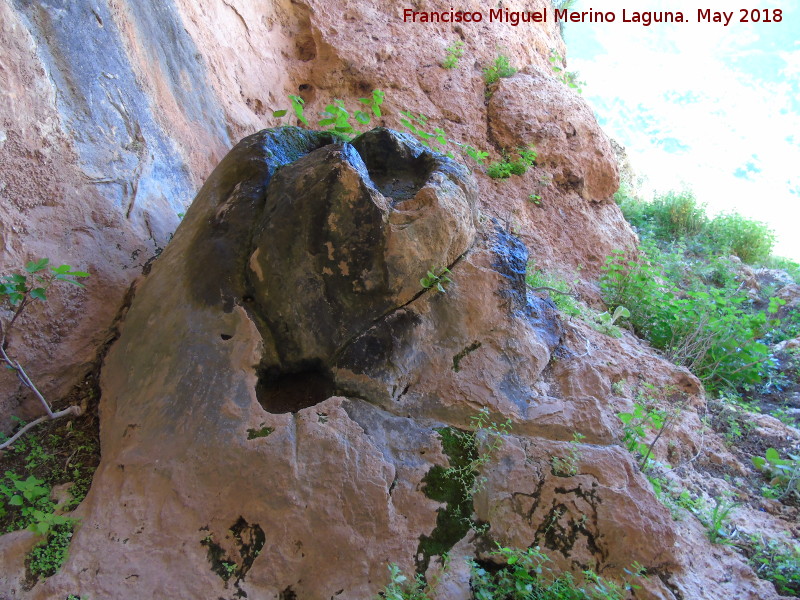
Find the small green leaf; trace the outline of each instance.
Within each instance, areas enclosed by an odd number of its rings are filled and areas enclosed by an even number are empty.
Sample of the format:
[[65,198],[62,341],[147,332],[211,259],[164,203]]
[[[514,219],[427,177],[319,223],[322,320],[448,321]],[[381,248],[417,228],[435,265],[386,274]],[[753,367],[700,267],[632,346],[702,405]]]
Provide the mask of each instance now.
[[280,110],[273,111],[272,116],[278,118],[285,116],[287,114],[288,110],[284,109]]
[[42,301],[46,301],[47,300],[45,292],[45,289],[40,287],[41,288],[35,288],[30,291],[30,296],[33,298],[38,299]]
[[84,288],[86,286],[85,285],[77,281],[70,279],[67,277],[62,277],[58,276],[55,278],[66,283],[69,283],[78,287]]
[[43,270],[47,266],[49,262],[49,258],[44,258],[37,261],[28,262],[25,268],[29,273],[32,273]]
[[46,534],[50,528],[49,523],[40,521],[39,522],[33,523],[27,528],[35,533],[42,535]]

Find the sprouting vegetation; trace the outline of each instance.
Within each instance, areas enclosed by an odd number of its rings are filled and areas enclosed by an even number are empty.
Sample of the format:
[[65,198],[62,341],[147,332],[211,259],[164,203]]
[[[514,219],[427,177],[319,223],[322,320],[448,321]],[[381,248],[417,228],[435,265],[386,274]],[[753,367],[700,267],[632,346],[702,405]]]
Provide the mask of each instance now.
[[556,51],[551,49],[549,59],[551,65],[551,69],[559,80],[570,88],[576,90],[579,94],[582,93],[582,86],[586,86],[586,82],[580,80],[578,72],[566,70],[562,65],[564,64],[564,58],[557,53]]
[[530,289],[535,292],[542,291],[548,293],[551,299],[561,313],[568,317],[578,317],[595,330],[612,337],[622,337],[622,331],[619,326],[631,313],[623,306],[618,306],[611,314],[607,311],[601,312],[580,301],[576,295],[571,291],[570,286],[564,279],[536,268],[533,262],[528,267],[526,281]]
[[427,289],[432,288],[442,293],[446,293],[446,286],[453,281],[447,276],[451,273],[449,269],[445,267],[439,269],[432,267],[420,280],[420,284],[422,287]]
[[532,146],[525,148],[517,148],[517,157],[513,158],[506,153],[504,153],[502,160],[489,164],[487,168],[487,175],[492,178],[497,179],[503,179],[511,177],[511,175],[522,175],[526,173],[530,167],[534,165],[537,155],[536,151]]
[[29,389],[39,401],[45,411],[44,415],[19,428],[17,432],[8,439],[0,443],[0,450],[10,447],[25,433],[42,422],[72,415],[79,415],[81,411],[80,406],[71,406],[59,411],[53,411],[50,404],[42,394],[21,363],[13,357],[9,350],[9,336],[17,324],[18,320],[34,301],[47,302],[47,294],[53,285],[64,283],[79,287],[85,287],[77,279],[90,276],[86,272],[74,270],[70,265],[51,266],[48,258],[43,258],[37,261],[28,262],[24,268],[7,275],[0,276],[0,309],[7,307],[12,315],[7,321],[0,317],[0,364],[14,373],[23,386]]
[[464,41],[458,40],[446,48],[446,54],[445,58],[442,62],[442,67],[446,69],[453,69],[457,67],[459,59],[464,55]]
[[[359,133],[359,126],[368,125],[373,117],[379,119],[382,115],[381,106],[384,100],[384,92],[376,88],[370,96],[359,99],[360,107],[355,110],[347,108],[344,101],[340,99],[335,99],[325,107],[318,121],[318,129],[328,131],[345,141],[349,141]],[[305,102],[301,96],[289,95],[292,111],[296,119],[308,127],[310,123],[305,113]],[[282,118],[289,114],[289,109],[274,110],[272,114],[274,118]],[[356,125],[350,121],[355,119]]]
[[501,78],[507,78],[512,76],[517,72],[516,68],[511,66],[509,58],[504,55],[498,55],[494,62],[483,69],[484,80],[487,86],[496,82]]
[[[551,566],[551,559],[536,546],[523,550],[498,545],[492,553],[496,560],[491,565],[469,559],[471,596],[475,600],[622,600],[629,597],[630,592],[640,588],[636,581],[646,577],[644,568],[636,563],[624,571],[625,575],[620,581],[601,576],[591,569],[585,569],[578,578],[567,572],[561,572]],[[391,564],[389,568],[391,580],[376,598],[386,600],[433,600],[439,580],[429,584],[419,575],[413,578],[406,577],[397,565]]]

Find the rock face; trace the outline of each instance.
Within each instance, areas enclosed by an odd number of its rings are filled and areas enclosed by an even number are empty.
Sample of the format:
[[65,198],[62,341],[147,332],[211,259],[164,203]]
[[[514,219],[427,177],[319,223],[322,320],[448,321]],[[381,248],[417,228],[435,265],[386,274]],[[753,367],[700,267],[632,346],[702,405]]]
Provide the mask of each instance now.
[[[101,0],[86,2],[0,0],[0,71],[5,101],[0,109],[0,273],[42,256],[92,272],[87,289],[55,292],[47,306],[26,316],[11,341],[13,351],[50,397],[58,397],[80,377],[110,339],[109,329],[133,281],[135,298],[103,366],[101,411],[102,459],[62,571],[32,587],[25,582],[24,555],[36,541],[23,532],[0,537],[0,589],[10,598],[261,598],[315,600],[372,598],[387,580],[387,563],[433,576],[447,550],[453,558],[437,594],[440,600],[469,598],[468,556],[490,562],[493,543],[542,546],[561,569],[593,568],[614,578],[635,560],[652,570],[637,599],[775,598],[771,585],[757,579],[738,554],[710,545],[697,521],[675,522],[655,497],[632,457],[620,448],[620,411],[629,411],[646,382],[663,392],[662,404],[685,407],[673,429],[652,449],[657,459],[671,462],[710,499],[735,488],[712,473],[745,471],[715,435],[702,433],[703,392],[696,378],[661,359],[631,336],[615,339],[559,317],[551,303],[528,292],[524,278],[528,260],[575,281],[589,297],[606,254],[637,241],[611,199],[618,176],[609,145],[584,102],[551,76],[548,53],[566,54],[555,24],[415,24],[402,22],[403,6],[364,0],[249,2],[245,0]],[[451,139],[492,153],[534,143],[540,159],[525,175],[495,182],[478,166],[473,173],[388,129],[377,129],[345,145],[330,135],[290,127],[253,133],[276,123],[271,110],[288,107],[287,94],[300,94],[311,122],[334,97],[351,107],[375,88],[387,92],[380,125],[398,128],[400,110],[424,114]],[[512,429],[498,438],[484,420],[476,451],[502,439],[486,458],[474,496],[447,483],[444,472],[476,457],[455,443],[484,407],[498,425],[510,420]],[[34,415],[30,401],[10,374],[0,372],[0,418]],[[522,71],[487,88],[481,71],[502,53]],[[457,69],[441,68],[446,47],[462,40],[467,49]],[[422,286],[420,277],[450,269],[445,294]],[[551,459],[577,453],[575,475],[554,472]],[[741,507],[737,527],[770,518]],[[508,1],[510,10],[542,10],[550,3]],[[460,10],[486,10],[485,2],[464,0]],[[450,11],[450,3],[431,0],[425,10]],[[164,249],[148,276],[138,275]]]
[[[360,0],[251,3],[245,0],[99,0],[95,3],[0,0],[0,66],[5,101],[0,107],[0,274],[22,266],[26,261],[48,256],[54,264],[67,263],[92,273],[86,291],[54,290],[50,302],[24,319],[10,347],[51,399],[63,395],[86,371],[108,339],[108,331],[135,276],[165,247],[192,197],[234,141],[276,123],[271,110],[288,107],[287,94],[298,94],[306,101],[306,114],[314,125],[318,113],[335,97],[350,106],[377,87],[387,92],[381,124],[400,129],[399,111],[423,113],[451,139],[499,154],[498,121],[488,122],[482,69],[502,53],[518,68],[530,65],[531,73],[519,75],[527,95],[529,77],[542,78],[558,100],[538,98],[527,107],[538,112],[541,100],[567,104],[576,133],[562,152],[559,165],[574,164],[576,177],[585,177],[585,190],[575,186],[569,175],[540,169],[500,186],[478,171],[478,206],[483,213],[513,225],[539,265],[571,271],[580,266],[578,277],[593,277],[608,252],[635,241],[615,206],[608,202],[615,173],[613,163],[594,160],[586,148],[595,141],[593,119],[577,97],[548,75],[550,48],[564,56],[565,48],[553,21],[514,27],[509,24],[427,24],[403,22],[403,6]],[[30,419],[39,407],[9,373],[0,373],[0,428],[7,430],[11,413]],[[467,51],[455,70],[441,68],[446,46],[464,40]],[[550,6],[545,0],[506,3],[511,10],[541,10]],[[483,3],[467,0],[459,10],[485,11]],[[425,10],[449,11],[451,4],[435,0]],[[527,200],[532,191],[543,197],[538,207]],[[506,96],[506,81],[497,90],[497,102]],[[589,170],[576,165],[591,158]]]
[[[551,302],[530,295],[524,281],[527,253],[520,241],[493,221],[476,222],[476,184],[468,171],[399,133],[377,128],[345,145],[328,134],[287,128],[260,132],[241,141],[210,175],[171,243],[138,287],[118,340],[111,348],[102,371],[101,430],[102,458],[89,495],[77,512],[81,520],[63,570],[24,593],[14,572],[3,575],[12,597],[51,598],[73,594],[101,597],[372,599],[386,582],[388,562],[432,576],[446,551],[455,565],[446,575],[443,598],[469,598],[468,556],[486,559],[493,543],[545,547],[560,568],[593,568],[613,578],[637,560],[655,574],[645,586],[649,598],[676,598],[691,584],[669,511],[657,501],[630,454],[612,443],[618,434],[608,415],[628,402],[610,395],[611,380],[598,367],[628,353],[616,377],[637,377],[639,366],[694,398],[700,388],[692,377],[638,348],[561,322]],[[475,495],[447,483],[446,469],[481,453],[493,439],[500,445],[485,461]],[[573,431],[586,434],[574,475],[554,472],[550,459],[566,454]],[[512,422],[505,434],[483,421],[475,451],[457,441],[484,406],[491,420]],[[445,264],[451,269],[445,293],[421,285],[420,276]],[[764,585],[744,579],[738,583],[762,598],[773,597]],[[717,598],[717,581],[711,575],[702,580],[707,598]],[[703,533],[695,534],[691,544],[703,546]]]
[[488,111],[490,135],[499,146],[509,149],[534,145],[537,152],[537,164],[550,170],[554,183],[574,189],[583,199],[601,202],[611,197],[619,187],[619,175],[611,144],[594,119],[590,107],[562,83],[531,68],[527,73],[508,79],[501,79],[489,102]]

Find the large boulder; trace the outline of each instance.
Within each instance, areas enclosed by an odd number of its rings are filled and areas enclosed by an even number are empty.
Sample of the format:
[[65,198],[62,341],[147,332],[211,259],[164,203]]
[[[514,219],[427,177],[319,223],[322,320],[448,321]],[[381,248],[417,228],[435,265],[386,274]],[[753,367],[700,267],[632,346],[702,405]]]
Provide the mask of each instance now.
[[[475,222],[475,183],[467,170],[395,132],[377,128],[346,144],[329,134],[286,128],[262,131],[239,142],[208,179],[169,246],[142,281],[102,369],[101,428],[102,459],[89,494],[74,515],[81,518],[62,571],[27,590],[20,564],[21,540],[4,543],[9,568],[0,581],[13,597],[47,599],[73,594],[90,597],[372,599],[388,580],[388,563],[433,577],[447,552],[454,566],[443,578],[443,599],[469,598],[469,556],[489,561],[493,543],[542,546],[563,569],[594,568],[605,576],[620,577],[635,560],[654,570],[647,597],[669,599],[690,584],[669,511],[656,500],[632,455],[615,445],[614,411],[630,401],[612,397],[609,370],[632,380],[654,370],[689,394],[700,392],[695,382],[646,351],[562,323],[552,302],[530,294],[525,282],[528,254],[524,245],[495,221]],[[585,432],[573,477],[554,472],[552,458],[570,451],[572,432]],[[444,293],[419,281],[429,269],[450,266]],[[711,597],[722,588],[711,576],[703,580]],[[474,439],[465,433],[484,409]],[[691,543],[707,548],[702,532]]]

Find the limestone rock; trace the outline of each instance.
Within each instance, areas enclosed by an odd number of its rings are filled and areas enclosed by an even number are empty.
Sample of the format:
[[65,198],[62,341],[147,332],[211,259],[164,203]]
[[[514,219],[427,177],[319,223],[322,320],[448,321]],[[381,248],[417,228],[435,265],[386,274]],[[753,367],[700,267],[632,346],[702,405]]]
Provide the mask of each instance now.
[[519,147],[534,145],[538,154],[537,164],[550,169],[556,184],[573,189],[585,199],[597,202],[607,202],[619,187],[619,174],[615,157],[608,138],[599,127],[590,108],[580,97],[554,78],[532,69],[509,78],[500,80],[489,101],[488,112],[490,133],[496,144],[511,151]]
[[464,169],[429,152],[409,138],[387,130],[374,130],[354,140],[352,145],[323,147],[279,171],[268,188],[263,219],[254,232],[254,249],[249,262],[249,279],[257,312],[265,316],[283,366],[293,368],[312,363],[330,364],[334,354],[372,322],[410,301],[421,292],[420,279],[430,269],[438,270],[451,265],[469,248],[475,233],[475,188]]
[[[639,380],[645,378],[669,391],[660,402],[683,402],[686,415],[652,450],[658,459],[684,460],[697,449],[691,431],[704,401],[698,380],[630,341],[606,337],[584,326],[562,322],[550,301],[530,294],[525,284],[528,249],[497,221],[475,225],[475,183],[467,171],[394,132],[377,128],[346,145],[329,134],[286,128],[262,131],[239,142],[209,177],[168,247],[141,283],[101,372],[101,462],[88,496],[75,513],[81,519],[62,570],[18,597],[41,599],[77,594],[93,597],[166,597],[373,598],[387,580],[389,562],[434,577],[446,551],[457,564],[444,575],[442,592],[448,600],[469,597],[468,557],[487,559],[491,540],[522,547],[538,543],[562,569],[594,568],[616,579],[636,560],[654,572],[646,597],[672,599],[705,585],[709,598],[728,589],[709,558],[697,576],[680,543],[709,556],[709,544],[701,530],[684,539],[668,512],[656,499],[630,455],[615,443],[621,431],[615,413],[629,408]],[[442,485],[443,472],[470,454],[452,443],[484,406],[491,421],[512,423],[480,471],[485,483],[473,499],[463,488]],[[573,477],[553,473],[552,458],[569,452],[573,432],[585,432]],[[725,558],[743,591],[773,598],[740,559]],[[419,279],[432,265],[451,266],[444,293],[423,287]],[[2,581],[7,589],[21,589],[21,566],[12,551]],[[497,430],[487,426],[476,435],[478,452]],[[479,535],[468,523],[480,521],[489,529]]]

